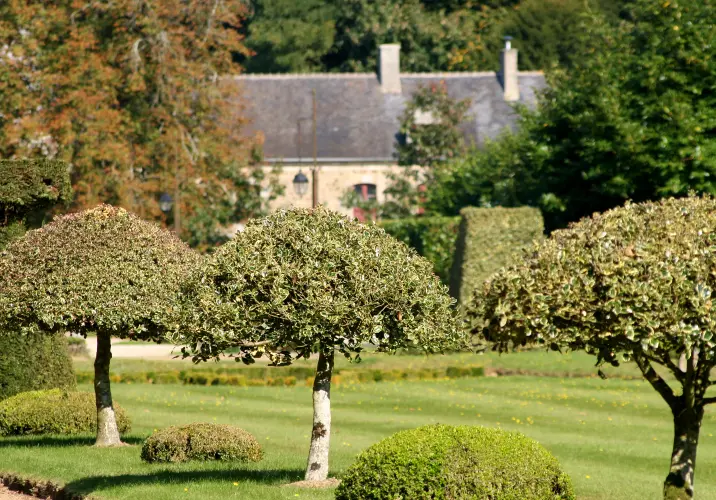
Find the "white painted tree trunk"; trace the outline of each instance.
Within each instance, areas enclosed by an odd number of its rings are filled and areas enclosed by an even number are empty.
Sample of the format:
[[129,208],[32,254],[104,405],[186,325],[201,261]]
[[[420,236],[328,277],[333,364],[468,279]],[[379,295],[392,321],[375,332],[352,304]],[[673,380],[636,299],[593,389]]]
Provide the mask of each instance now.
[[97,333],[97,351],[94,365],[95,373],[95,377],[94,381],[97,412],[97,433],[95,446],[103,447],[110,446],[116,446],[122,444],[117,425],[113,406],[110,383],[109,372],[111,357],[111,339],[109,335],[101,334]]
[[331,423],[330,398],[330,388],[332,371],[334,363],[334,353],[332,349],[329,353],[320,352],[313,388],[313,426],[305,480],[318,481],[327,479],[328,473],[329,446]]

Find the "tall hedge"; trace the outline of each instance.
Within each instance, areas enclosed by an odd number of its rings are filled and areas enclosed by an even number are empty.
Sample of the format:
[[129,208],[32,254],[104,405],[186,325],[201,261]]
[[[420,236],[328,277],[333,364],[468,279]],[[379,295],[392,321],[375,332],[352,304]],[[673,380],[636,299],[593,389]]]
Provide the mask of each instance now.
[[450,293],[461,304],[466,304],[477,287],[495,272],[511,262],[514,256],[534,240],[543,236],[544,224],[541,213],[537,208],[529,207],[507,208],[500,207],[486,208],[467,207],[460,211],[461,220],[455,255],[450,275]]
[[[36,227],[42,224],[47,210],[58,203],[66,203],[71,200],[72,192],[67,165],[60,161],[23,159],[25,160],[0,160],[0,250],[4,249],[10,242],[22,236],[28,227]],[[24,337],[0,335],[0,400],[20,392],[51,388],[74,388],[75,380],[71,360],[67,352],[65,339],[61,336],[42,337],[38,335]]]
[[57,388],[73,390],[76,386],[72,361],[67,351],[66,340],[62,335],[49,336],[38,334],[33,334],[26,336],[14,335],[0,335],[0,401],[21,392],[45,389]]
[[38,227],[42,224],[46,211],[57,203],[68,203],[72,197],[72,191],[67,164],[61,161],[26,159],[19,160],[0,160],[0,249],[4,248],[11,240],[22,235],[27,227]]
[[413,248],[422,256],[432,263],[436,273],[444,284],[448,284],[459,231],[460,217],[439,217],[421,217],[415,218],[383,221],[379,224],[387,233]]

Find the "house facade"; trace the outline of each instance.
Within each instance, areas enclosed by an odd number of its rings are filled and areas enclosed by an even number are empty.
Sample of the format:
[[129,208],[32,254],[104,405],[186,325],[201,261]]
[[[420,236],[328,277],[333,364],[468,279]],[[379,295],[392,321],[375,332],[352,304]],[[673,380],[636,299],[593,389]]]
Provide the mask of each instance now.
[[[543,72],[518,72],[518,53],[508,43],[502,53],[502,70],[494,72],[400,73],[400,46],[396,44],[380,45],[378,73],[278,74],[249,74],[232,77],[231,83],[236,85],[242,111],[250,119],[249,132],[263,134],[264,168],[269,169],[276,165],[282,166],[280,181],[285,187],[285,194],[271,204],[273,209],[295,206],[311,207],[314,196],[314,178],[316,202],[347,215],[354,215],[354,210],[341,205],[341,198],[347,190],[353,189],[362,197],[384,201],[384,191],[389,185],[388,172],[400,172],[396,159],[396,145],[399,139],[399,122],[406,105],[420,86],[444,84],[450,97],[458,100],[469,98],[471,102],[468,118],[462,127],[467,142],[479,145],[489,138],[494,138],[507,127],[514,127],[517,119],[513,104],[535,105],[537,91],[546,86]],[[300,171],[308,180],[307,192],[299,196],[292,183]]]

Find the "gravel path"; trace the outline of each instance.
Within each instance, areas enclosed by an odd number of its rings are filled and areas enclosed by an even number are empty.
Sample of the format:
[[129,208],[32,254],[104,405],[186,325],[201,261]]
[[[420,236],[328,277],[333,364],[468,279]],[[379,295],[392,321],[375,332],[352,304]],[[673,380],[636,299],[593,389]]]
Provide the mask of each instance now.
[[[144,342],[136,344],[127,344],[125,340],[117,339],[112,338],[112,358],[135,358],[148,359],[167,360],[181,354],[179,347],[168,344],[159,344],[148,342]],[[91,358],[94,358],[96,354],[96,337],[88,337],[86,341],[87,349]]]

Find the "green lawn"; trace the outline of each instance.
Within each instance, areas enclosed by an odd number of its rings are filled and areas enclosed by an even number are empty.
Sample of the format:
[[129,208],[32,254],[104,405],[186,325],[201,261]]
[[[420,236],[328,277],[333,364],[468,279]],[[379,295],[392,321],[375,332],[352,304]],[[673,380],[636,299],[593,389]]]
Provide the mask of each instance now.
[[[129,410],[135,428],[127,440],[135,446],[117,449],[93,449],[91,437],[79,439],[26,437],[0,439],[0,470],[60,481],[79,493],[93,493],[101,497],[138,500],[230,498],[253,499],[305,498],[332,499],[332,493],[282,487],[285,483],[301,479],[307,453],[311,423],[310,389],[303,387],[221,387],[114,384],[115,399]],[[580,499],[660,499],[661,483],[667,471],[671,442],[671,422],[666,406],[646,383],[634,380],[511,376],[416,382],[378,383],[337,386],[333,393],[332,473],[339,476],[361,449],[399,430],[431,423],[476,424],[518,430],[534,438],[551,450],[571,475]],[[221,464],[146,465],[139,460],[139,444],[154,428],[196,421],[231,423],[252,431],[264,446],[266,459],[257,465]],[[696,483],[698,500],[716,499],[716,413],[707,414],[702,433]]]
[[[351,363],[343,357],[336,357],[336,368],[408,369],[432,368],[449,366],[476,365],[511,371],[524,371],[530,374],[546,374],[556,376],[597,376],[597,370],[594,365],[596,358],[580,351],[562,354],[544,350],[531,350],[519,353],[500,354],[492,352],[477,355],[469,353],[424,356],[416,355],[398,355],[392,356],[367,352],[360,363]],[[225,371],[238,373],[247,368],[243,364],[225,360],[218,363],[211,362],[194,365],[190,360],[173,359],[164,361],[123,358],[112,359],[111,371],[116,374],[139,371],[185,370],[190,369],[202,370],[220,368]],[[619,377],[640,378],[640,372],[632,362],[617,368],[606,366],[601,369],[610,376]],[[93,360],[86,358],[75,362],[76,370],[89,372],[93,371]],[[293,365],[314,368],[316,360],[298,360]],[[282,367],[276,367],[277,374],[281,373]]]

